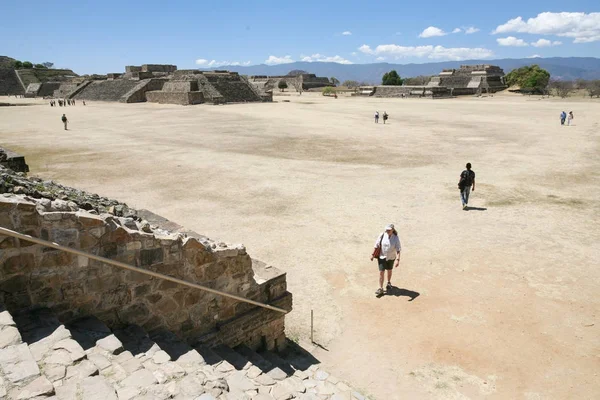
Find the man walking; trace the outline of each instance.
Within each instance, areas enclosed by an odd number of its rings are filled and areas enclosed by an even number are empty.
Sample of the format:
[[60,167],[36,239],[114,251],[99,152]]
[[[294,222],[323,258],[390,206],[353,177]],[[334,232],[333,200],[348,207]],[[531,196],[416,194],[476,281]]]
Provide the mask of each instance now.
[[560,115],[560,119],[561,125],[564,125],[565,123],[565,121],[567,117],[567,115],[565,111],[562,111]]
[[380,112],[376,111],[375,116],[375,123],[378,123],[379,119],[379,113]]
[[61,119],[64,125],[64,130],[68,130],[67,129],[68,120],[65,114],[63,114]]
[[475,192],[475,172],[471,170],[471,163],[466,163],[466,169],[460,175],[460,179],[458,185],[460,191],[463,210],[466,210],[468,206],[468,201],[471,189]]
[[376,296],[381,297],[384,293],[383,285],[385,272],[387,269],[387,277],[388,281],[385,289],[388,291],[392,288],[391,280],[393,268],[397,268],[399,266],[401,246],[397,231],[395,229],[393,224],[390,224],[385,227],[385,231],[376,239],[374,250],[371,256],[371,261],[377,257],[380,276],[379,277],[379,288],[376,292]]

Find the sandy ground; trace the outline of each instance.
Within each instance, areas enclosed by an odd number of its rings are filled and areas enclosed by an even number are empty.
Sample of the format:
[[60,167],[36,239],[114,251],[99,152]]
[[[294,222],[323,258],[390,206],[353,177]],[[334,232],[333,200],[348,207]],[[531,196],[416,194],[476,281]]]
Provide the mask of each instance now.
[[[294,311],[287,317],[287,335],[304,343],[309,336],[311,308],[315,313],[315,339],[322,347],[310,346],[327,370],[377,399],[591,399],[600,397],[600,247],[600,101],[566,101],[509,96],[440,100],[329,98],[307,93],[301,96],[278,96],[273,104],[186,107],[149,104],[99,104],[63,108],[47,106],[0,107],[0,143],[25,155],[34,174],[122,200],[137,208],[148,208],[209,237],[246,245],[251,255],[287,271],[289,289],[294,295]],[[388,221],[396,223],[403,245],[402,261],[392,280],[397,289],[391,295],[376,299],[377,267],[368,260],[375,239]],[[477,173],[477,184],[470,205],[482,210],[462,211],[456,184],[467,160]],[[575,127],[560,127],[558,119],[560,111],[575,111]],[[388,125],[372,123],[375,109],[392,115]],[[59,116],[66,111],[71,130],[63,131]]]

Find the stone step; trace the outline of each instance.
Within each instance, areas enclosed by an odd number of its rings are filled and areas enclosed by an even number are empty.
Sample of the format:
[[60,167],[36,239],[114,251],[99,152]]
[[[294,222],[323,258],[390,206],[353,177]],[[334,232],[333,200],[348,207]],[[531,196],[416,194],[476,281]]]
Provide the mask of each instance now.
[[98,347],[112,354],[116,355],[124,351],[122,342],[113,334],[111,330],[104,322],[93,316],[83,318],[79,319],[67,325],[67,327],[71,332],[75,340],[80,343],[84,350],[88,351],[94,347]]
[[247,346],[242,344],[234,348],[235,351],[243,356],[254,365],[259,368],[264,372],[267,372],[275,368],[274,365],[259,354]]
[[252,365],[244,356],[227,346],[223,345],[219,345],[212,348],[213,351],[215,352],[221,357],[232,365],[238,370],[243,370],[247,369]]
[[296,369],[288,362],[275,353],[270,351],[260,352],[260,355],[274,366],[279,368],[283,371],[289,376],[294,375]]

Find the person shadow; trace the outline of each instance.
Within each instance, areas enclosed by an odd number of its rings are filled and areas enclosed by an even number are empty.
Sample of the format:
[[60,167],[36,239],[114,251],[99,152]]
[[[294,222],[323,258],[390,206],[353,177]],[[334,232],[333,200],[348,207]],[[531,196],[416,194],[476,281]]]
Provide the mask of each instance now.
[[465,211],[485,211],[488,209],[486,208],[474,207],[468,206],[465,209]]
[[416,299],[416,298],[420,296],[420,292],[413,291],[406,289],[397,287],[393,285],[390,289],[385,292],[385,296],[386,295],[398,297],[409,297],[408,301],[412,301]]

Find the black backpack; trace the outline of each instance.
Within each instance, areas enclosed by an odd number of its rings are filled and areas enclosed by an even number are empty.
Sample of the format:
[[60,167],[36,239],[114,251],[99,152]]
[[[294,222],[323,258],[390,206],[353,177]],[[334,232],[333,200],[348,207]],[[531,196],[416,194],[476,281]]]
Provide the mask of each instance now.
[[461,174],[459,185],[461,189],[461,190],[472,185],[473,177],[473,172],[468,170],[464,170]]

